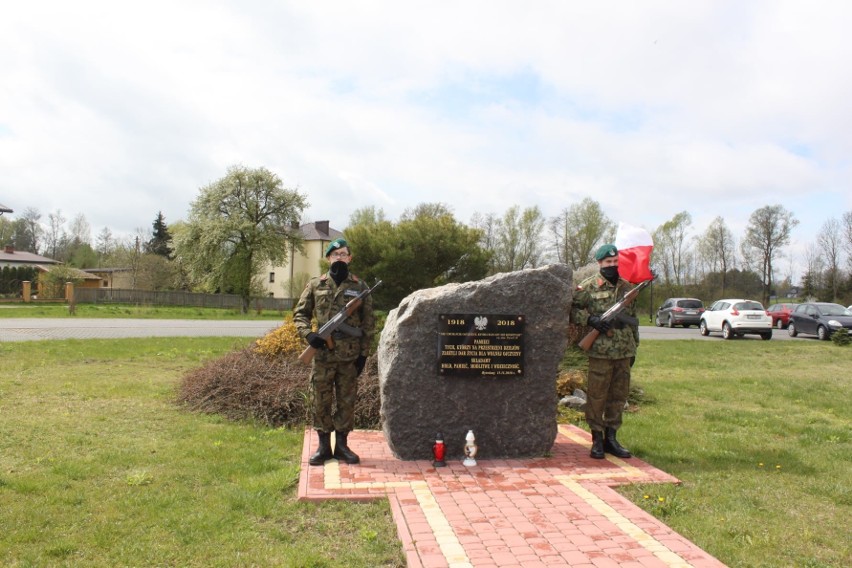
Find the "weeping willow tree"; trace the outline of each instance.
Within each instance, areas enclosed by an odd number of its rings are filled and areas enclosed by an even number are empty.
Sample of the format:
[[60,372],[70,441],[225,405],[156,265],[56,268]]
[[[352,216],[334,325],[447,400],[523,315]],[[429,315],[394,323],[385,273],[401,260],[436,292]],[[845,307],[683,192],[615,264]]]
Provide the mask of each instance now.
[[188,221],[173,228],[174,257],[195,287],[210,293],[221,292],[233,293],[242,296],[242,312],[247,313],[260,269],[270,263],[277,266],[286,265],[291,247],[302,250],[302,239],[298,228],[301,215],[307,204],[306,197],[294,189],[285,188],[277,176],[265,168],[251,169],[241,166],[232,166],[222,179],[200,189],[198,197],[192,202]]

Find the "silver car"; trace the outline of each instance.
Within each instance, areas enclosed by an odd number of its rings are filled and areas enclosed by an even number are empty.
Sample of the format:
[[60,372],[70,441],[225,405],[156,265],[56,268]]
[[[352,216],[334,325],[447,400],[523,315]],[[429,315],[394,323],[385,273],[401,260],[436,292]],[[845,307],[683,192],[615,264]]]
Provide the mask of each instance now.
[[771,340],[773,327],[772,318],[767,313],[761,303],[753,300],[743,299],[724,299],[717,301],[701,315],[699,326],[701,334],[706,336],[713,332],[721,332],[724,339],[731,339],[748,334],[759,334],[763,340]]

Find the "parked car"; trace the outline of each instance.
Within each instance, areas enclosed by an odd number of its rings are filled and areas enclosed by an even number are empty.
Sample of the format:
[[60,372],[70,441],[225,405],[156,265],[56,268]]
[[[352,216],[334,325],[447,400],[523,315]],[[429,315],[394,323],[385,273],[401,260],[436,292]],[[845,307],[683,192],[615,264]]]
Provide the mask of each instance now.
[[793,312],[788,327],[788,332],[791,337],[796,337],[799,333],[815,335],[821,340],[827,340],[834,332],[852,333],[852,310],[835,303],[814,302],[799,304]]
[[723,299],[717,301],[701,315],[699,326],[700,331],[703,336],[707,336],[712,332],[721,332],[724,339],[732,339],[736,337],[741,337],[745,334],[759,334],[763,340],[771,340],[773,327],[772,320],[760,302],[746,299]]
[[669,298],[661,305],[656,314],[655,321],[656,326],[661,327],[665,325],[671,328],[680,325],[686,328],[699,324],[701,314],[705,311],[703,303],[700,299],[692,298]]
[[786,329],[789,323],[790,315],[795,308],[797,304],[789,303],[779,303],[769,306],[766,311],[772,319],[773,323],[773,327],[777,327],[779,329]]

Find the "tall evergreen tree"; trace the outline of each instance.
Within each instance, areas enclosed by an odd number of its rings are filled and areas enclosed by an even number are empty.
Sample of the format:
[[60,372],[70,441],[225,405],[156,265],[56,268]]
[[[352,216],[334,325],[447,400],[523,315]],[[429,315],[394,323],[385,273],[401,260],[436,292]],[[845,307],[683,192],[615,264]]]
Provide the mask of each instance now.
[[153,230],[152,238],[146,243],[146,252],[162,256],[167,258],[171,258],[170,242],[172,238],[165,220],[163,213],[160,211],[152,224]]

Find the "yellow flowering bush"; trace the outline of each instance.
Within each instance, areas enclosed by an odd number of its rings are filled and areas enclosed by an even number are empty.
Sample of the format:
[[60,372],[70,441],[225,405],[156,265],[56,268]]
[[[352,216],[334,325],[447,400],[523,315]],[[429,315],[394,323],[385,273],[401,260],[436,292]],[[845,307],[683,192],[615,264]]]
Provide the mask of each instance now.
[[252,349],[256,353],[271,358],[282,356],[299,355],[304,349],[306,345],[299,335],[292,319],[287,319],[285,323],[256,341]]

